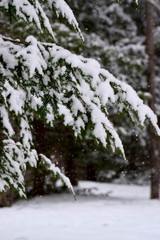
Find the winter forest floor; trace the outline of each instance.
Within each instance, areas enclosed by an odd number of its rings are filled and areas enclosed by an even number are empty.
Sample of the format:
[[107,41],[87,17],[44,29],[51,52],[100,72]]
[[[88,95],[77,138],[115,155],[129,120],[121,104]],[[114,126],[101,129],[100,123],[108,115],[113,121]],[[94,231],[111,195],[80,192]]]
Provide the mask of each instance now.
[[26,201],[19,201],[10,208],[4,208],[0,209],[0,240],[160,240],[160,201],[156,200],[149,200],[149,186],[143,186],[121,185],[112,184],[87,182],[80,182],[80,186],[77,195],[77,201],[74,200],[71,194],[59,194],[43,197],[39,197]]

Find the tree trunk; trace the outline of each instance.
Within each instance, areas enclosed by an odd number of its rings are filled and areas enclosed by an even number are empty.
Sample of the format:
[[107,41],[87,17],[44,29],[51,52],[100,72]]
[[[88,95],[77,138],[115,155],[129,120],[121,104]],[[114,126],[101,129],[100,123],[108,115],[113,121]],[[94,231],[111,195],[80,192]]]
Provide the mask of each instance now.
[[[47,145],[45,137],[46,133],[46,130],[44,124],[39,120],[34,120],[33,126],[34,128],[34,134],[35,145],[36,149],[39,154],[41,153],[45,153],[45,150],[46,152],[48,146]],[[43,170],[45,169],[38,168],[39,164],[39,162],[37,162],[37,167],[34,171],[34,175],[33,190],[33,195],[44,195],[45,191],[44,190],[45,181],[46,171]]]
[[[146,30],[146,51],[148,55],[148,61],[147,76],[148,90],[152,97],[151,98],[149,102],[149,105],[151,109],[155,112],[156,112],[155,104],[156,102],[156,97],[155,88],[156,90],[155,83],[155,73],[154,64],[155,66],[154,59],[154,51],[153,30],[154,25],[153,12],[153,6],[150,2],[149,0],[146,0],[146,25],[147,23]],[[159,149],[158,144],[159,146],[159,140],[150,126],[149,128],[149,154],[151,165],[151,199],[158,199],[159,197],[160,178],[160,174],[159,167],[160,167],[159,160]]]

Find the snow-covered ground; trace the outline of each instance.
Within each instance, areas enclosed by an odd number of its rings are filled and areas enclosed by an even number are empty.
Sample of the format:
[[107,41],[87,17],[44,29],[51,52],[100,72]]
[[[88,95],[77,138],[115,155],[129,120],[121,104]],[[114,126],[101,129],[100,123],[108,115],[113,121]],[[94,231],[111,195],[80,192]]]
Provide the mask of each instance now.
[[37,197],[31,200],[18,202],[11,207],[0,209],[0,240],[160,240],[160,201],[156,200],[149,200],[149,187],[145,186],[133,186],[88,182],[80,182],[80,188],[84,190],[77,195],[77,201],[74,200],[71,194],[63,194],[44,197]]

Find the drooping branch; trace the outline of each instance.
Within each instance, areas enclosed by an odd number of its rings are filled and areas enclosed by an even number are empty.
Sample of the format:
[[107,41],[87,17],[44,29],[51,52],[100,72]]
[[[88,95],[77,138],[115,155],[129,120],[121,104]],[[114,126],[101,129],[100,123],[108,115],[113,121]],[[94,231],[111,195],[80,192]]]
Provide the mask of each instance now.
[[[8,41],[15,44],[25,44],[25,41],[23,41],[19,39],[14,39],[9,37],[3,36],[5,35],[0,35],[0,39],[1,37],[4,41]],[[55,44],[53,43],[48,43],[40,42],[42,46],[43,45],[45,47],[51,47]]]

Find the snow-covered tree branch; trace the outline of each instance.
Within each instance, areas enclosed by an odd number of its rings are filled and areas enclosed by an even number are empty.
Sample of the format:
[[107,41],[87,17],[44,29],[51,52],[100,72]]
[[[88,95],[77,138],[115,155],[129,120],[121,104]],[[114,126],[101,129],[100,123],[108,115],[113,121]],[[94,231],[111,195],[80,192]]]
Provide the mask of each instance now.
[[[160,131],[157,124],[157,118],[150,108],[144,104],[132,87],[125,83],[118,80],[106,70],[101,68],[97,61],[73,54],[69,51],[53,43],[43,43],[39,41],[33,36],[28,36],[25,41],[15,40],[0,35],[0,87],[1,91],[0,98],[0,123],[3,134],[0,167],[0,192],[11,186],[18,190],[20,196],[25,194],[23,173],[28,165],[36,167],[37,161],[42,161],[47,169],[60,177],[73,192],[72,186],[69,181],[52,162],[48,158],[41,154],[39,156],[34,147],[32,136],[32,123],[34,118],[40,119],[47,125],[54,126],[54,119],[62,118],[64,124],[72,128],[75,136],[81,136],[89,127],[92,136],[105,147],[110,146],[113,151],[118,150],[125,156],[123,146],[119,136],[109,118],[108,106],[112,105],[118,112],[125,112],[130,119],[142,126],[147,118],[148,118],[155,129],[158,135],[160,135]],[[35,24],[40,31],[45,30],[55,38],[47,16],[38,0],[8,1],[0,0],[0,9],[11,15],[17,19],[20,19],[30,24]],[[61,15],[66,18],[79,34],[83,38],[71,9],[63,0],[48,0],[49,7],[55,11],[57,16]],[[15,131],[13,121],[18,122],[19,129]]]

